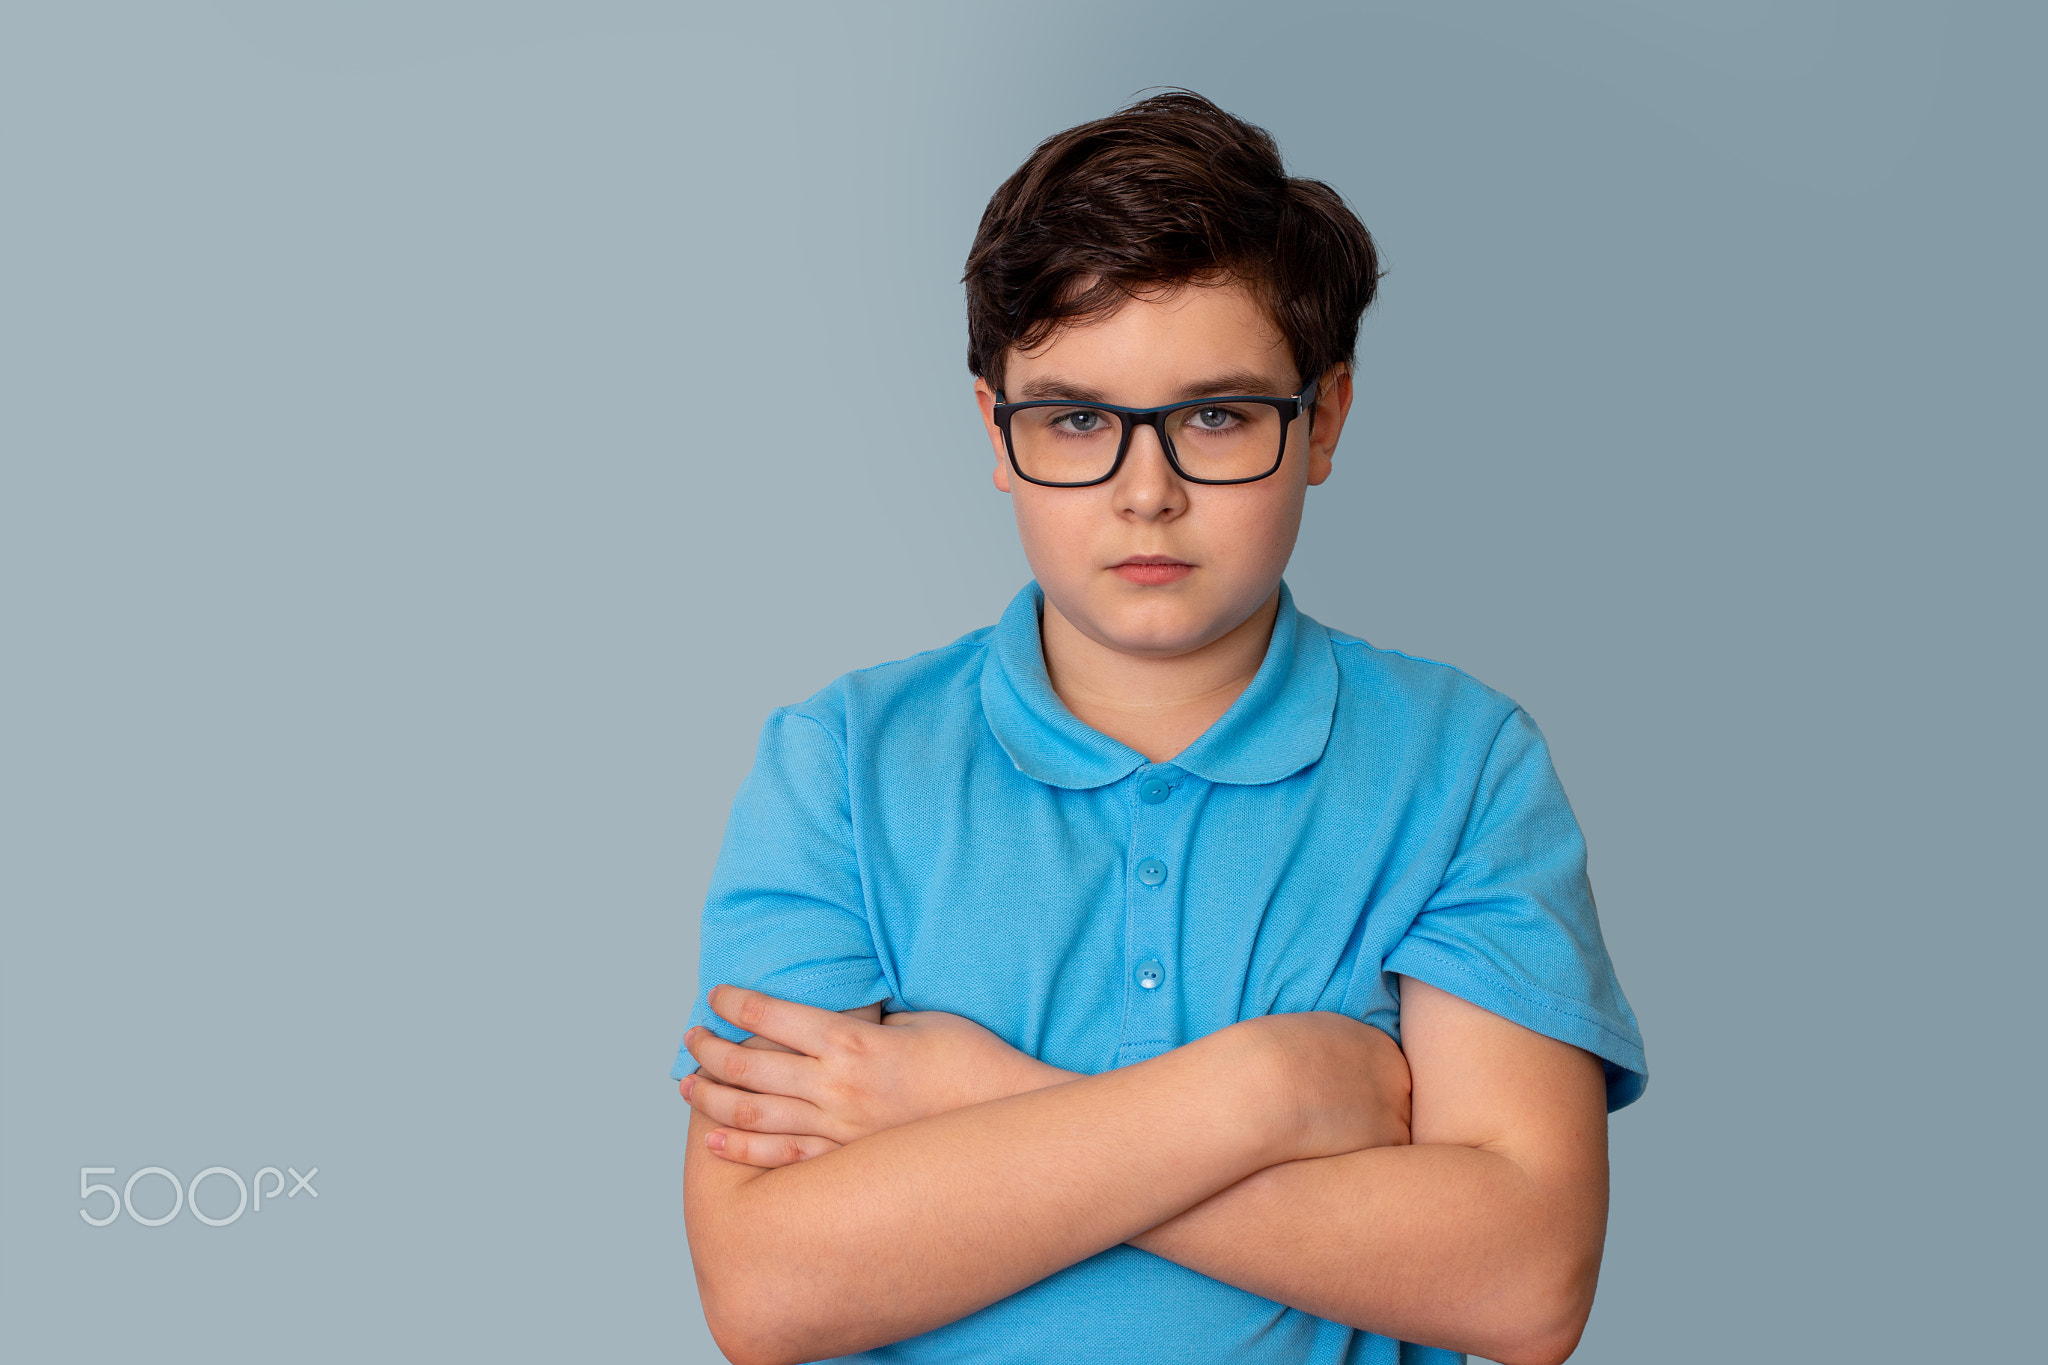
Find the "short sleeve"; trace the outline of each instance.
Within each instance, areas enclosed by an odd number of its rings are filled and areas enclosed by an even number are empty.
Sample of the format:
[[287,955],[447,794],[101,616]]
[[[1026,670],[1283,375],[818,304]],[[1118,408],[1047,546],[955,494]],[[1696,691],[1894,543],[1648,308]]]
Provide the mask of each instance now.
[[[741,985],[803,1004],[834,1010],[854,1009],[891,997],[880,970],[867,917],[852,834],[845,763],[839,744],[820,722],[793,710],[779,710],[764,725],[754,765],[734,803],[702,917],[699,983],[689,1026],[703,1025],[736,1042],[749,1035],[711,1012],[706,998],[712,985]],[[695,1061],[679,1048],[673,1075],[679,1079],[695,1069]]]
[[1604,1060],[1610,1111],[1630,1103],[1642,1093],[1647,1077],[1641,1035],[1605,948],[1587,876],[1585,843],[1535,723],[1518,708],[1501,725],[1482,769],[1459,843],[1438,889],[1385,960],[1385,970],[1426,982],[1529,1029],[1582,1048]]

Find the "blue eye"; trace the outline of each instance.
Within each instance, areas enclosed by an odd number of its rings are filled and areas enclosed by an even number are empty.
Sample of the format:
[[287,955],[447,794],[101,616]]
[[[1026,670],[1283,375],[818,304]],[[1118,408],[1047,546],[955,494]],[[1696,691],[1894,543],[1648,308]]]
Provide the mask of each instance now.
[[1048,424],[1051,430],[1067,436],[1091,436],[1101,434],[1115,425],[1109,414],[1090,409],[1075,409],[1061,413],[1051,418]]

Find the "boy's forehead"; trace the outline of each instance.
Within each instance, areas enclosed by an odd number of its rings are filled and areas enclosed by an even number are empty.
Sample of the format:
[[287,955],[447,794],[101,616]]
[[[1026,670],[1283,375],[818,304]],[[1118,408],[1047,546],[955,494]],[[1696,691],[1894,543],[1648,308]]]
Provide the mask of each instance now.
[[1091,398],[1131,405],[1146,405],[1210,393],[1291,393],[1300,385],[1291,351],[1267,305],[1249,289],[1235,282],[1184,286],[1134,297],[1108,315],[1059,327],[1037,347],[1011,352],[1005,367],[1007,397],[1017,400],[1041,397]]

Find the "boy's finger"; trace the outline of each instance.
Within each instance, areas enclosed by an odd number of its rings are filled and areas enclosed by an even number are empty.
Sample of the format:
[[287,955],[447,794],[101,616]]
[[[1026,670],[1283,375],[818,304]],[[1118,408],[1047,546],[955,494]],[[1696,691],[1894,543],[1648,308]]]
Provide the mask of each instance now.
[[693,1077],[686,1098],[692,1107],[718,1125],[758,1133],[824,1137],[824,1115],[811,1104],[781,1096],[757,1094],[721,1085],[707,1076]]
[[781,1000],[757,991],[722,984],[710,991],[709,1004],[715,1013],[739,1027],[813,1057],[820,1056],[832,1037],[859,1024],[836,1012]]
[[720,1082],[760,1093],[807,1097],[806,1070],[817,1068],[815,1059],[796,1053],[749,1047],[727,1041],[711,1030],[700,1026],[687,1033],[684,1044],[706,1074]]
[[718,1157],[736,1163],[765,1168],[786,1166],[836,1149],[840,1144],[821,1137],[785,1134],[764,1134],[716,1129],[706,1135],[706,1144]]

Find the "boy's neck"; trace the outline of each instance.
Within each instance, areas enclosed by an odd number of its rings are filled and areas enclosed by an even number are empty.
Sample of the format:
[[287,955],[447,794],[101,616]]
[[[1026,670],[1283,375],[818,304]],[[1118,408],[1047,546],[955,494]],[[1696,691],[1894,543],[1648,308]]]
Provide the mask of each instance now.
[[1046,600],[1041,625],[1042,652],[1052,688],[1069,710],[1085,724],[1139,752],[1155,763],[1173,759],[1220,718],[1254,678],[1264,659],[1278,611],[1279,590],[1241,624],[1209,644],[1186,654],[1163,658],[1136,656],[1118,651],[1085,635]]

